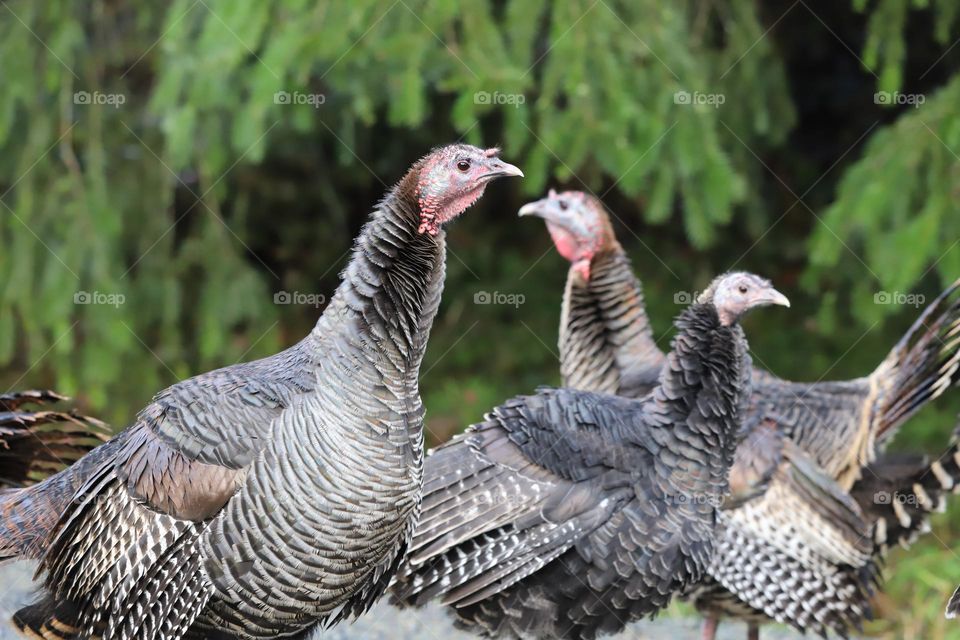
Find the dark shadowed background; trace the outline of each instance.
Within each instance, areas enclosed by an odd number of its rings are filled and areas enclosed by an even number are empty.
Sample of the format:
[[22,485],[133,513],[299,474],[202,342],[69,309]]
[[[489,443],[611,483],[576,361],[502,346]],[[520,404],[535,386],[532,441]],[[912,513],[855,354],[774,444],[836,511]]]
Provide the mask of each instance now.
[[[960,274],[960,19],[960,4],[951,0],[834,2],[535,0],[456,2],[449,0],[265,1],[3,0],[0,9],[0,379],[5,388],[50,387],[76,397],[81,408],[122,428],[154,392],[185,376],[275,352],[307,333],[335,287],[353,237],[383,192],[432,146],[456,140],[503,148],[503,157],[526,171],[525,180],[500,182],[450,230],[447,288],[422,372],[430,442],[443,441],[508,396],[559,381],[555,344],[565,266],[538,220],[516,218],[517,208],[552,187],[589,190],[603,198],[645,287],[650,314],[666,345],[672,316],[715,274],[735,266],[769,276],[794,302],[790,312],[758,314],[746,324],[756,363],[796,380],[838,379],[868,374],[930,299]],[[942,620],[943,602],[960,578],[960,515],[937,517],[933,537],[888,561],[889,592],[878,600],[882,619],[868,631],[898,638],[960,638],[960,625]],[[895,446],[939,453],[947,443],[959,404],[955,393],[907,425]]]

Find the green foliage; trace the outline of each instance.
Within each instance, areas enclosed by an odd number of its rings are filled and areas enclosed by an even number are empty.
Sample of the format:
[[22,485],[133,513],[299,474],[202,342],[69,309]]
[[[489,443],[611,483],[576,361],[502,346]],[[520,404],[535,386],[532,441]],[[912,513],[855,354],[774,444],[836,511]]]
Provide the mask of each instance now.
[[[863,53],[863,62],[868,68],[877,73],[878,90],[892,92],[900,90],[903,86],[906,51],[905,31],[909,14],[910,5],[917,9],[932,8],[935,40],[941,45],[949,46],[960,8],[957,3],[950,0],[936,0],[932,3],[928,0],[879,0],[870,13],[867,29],[867,36]],[[854,0],[854,5],[860,12],[866,9],[867,0]]]
[[[941,282],[951,282],[960,275],[960,219],[957,215],[957,187],[960,176],[960,120],[955,107],[960,96],[960,76],[953,76],[946,84],[929,93],[901,93],[909,106],[894,123],[877,128],[870,136],[861,157],[846,170],[838,186],[836,198],[820,217],[810,239],[810,267],[804,282],[812,291],[828,280],[851,285],[850,303],[855,316],[865,324],[874,323],[885,313],[894,312],[896,306],[872,304],[878,289],[905,294],[915,288],[918,282],[932,272],[939,273]],[[909,4],[906,0],[881,0],[870,12],[862,62],[876,73],[877,96],[893,107],[893,96],[903,91],[906,52],[905,33]],[[958,21],[958,4],[943,1],[933,3],[935,41],[947,46]],[[939,64],[946,51],[921,75],[921,79]],[[918,8],[927,8],[928,2],[921,0],[912,3]],[[863,2],[854,2],[859,11],[865,9]],[[864,277],[849,277],[858,272]]]
[[[40,360],[64,392],[86,392],[95,408],[195,371],[278,348],[270,290],[285,285],[246,251],[258,231],[236,212],[256,194],[232,175],[236,168],[264,162],[267,152],[310,136],[327,140],[338,167],[318,178],[327,194],[343,193],[343,167],[362,174],[353,183],[369,182],[356,153],[383,146],[369,130],[384,119],[389,127],[414,129],[444,121],[475,143],[485,142],[479,121],[499,113],[504,150],[527,170],[526,193],[539,194],[549,182],[579,179],[597,191],[612,179],[619,192],[648,203],[647,220],[666,224],[679,204],[686,234],[697,247],[709,244],[746,195],[749,158],[728,140],[731,127],[748,146],[780,143],[793,118],[782,66],[751,1],[737,0],[718,6],[601,2],[382,2],[179,2],[128,7],[103,1],[80,5],[61,0],[45,3],[9,2],[10,19],[0,23],[0,56],[25,63],[6,69],[0,107],[0,175],[6,185],[0,310],[0,362],[29,366]],[[674,104],[677,91],[729,95],[725,107]],[[123,296],[124,304],[115,307],[73,304],[76,291]],[[391,150],[384,183],[420,150]],[[358,215],[372,203],[348,203],[335,194],[332,208]],[[322,96],[322,105],[282,103],[279,95]],[[722,39],[716,34],[719,21],[731,27]],[[338,251],[322,251],[331,262]],[[121,373],[136,370],[135,381]]]
[[865,320],[874,320],[884,309],[892,310],[893,306],[872,304],[878,281],[890,291],[909,292],[921,278],[934,268],[946,283],[960,276],[960,223],[956,203],[960,164],[954,149],[960,150],[960,122],[955,107],[960,97],[960,78],[955,78],[946,86],[927,98],[923,105],[899,118],[893,125],[880,129],[871,137],[862,157],[847,170],[839,186],[836,200],[824,213],[811,239],[811,275],[818,277],[809,281],[813,287],[820,279],[863,269],[855,263],[863,261],[872,277],[861,279],[853,284],[854,311]]
[[[432,442],[441,441],[508,396],[557,381],[556,328],[565,268],[537,221],[516,221],[517,207],[551,186],[591,190],[602,195],[617,218],[617,231],[644,280],[651,316],[666,346],[676,291],[696,290],[722,269],[749,268],[782,282],[795,303],[789,314],[758,314],[747,326],[756,361],[791,379],[841,378],[867,374],[917,314],[915,305],[875,305],[877,291],[931,295],[960,275],[960,222],[955,209],[960,171],[960,78],[955,53],[960,5],[953,0],[855,0],[850,4],[620,0],[358,0],[349,3],[308,0],[175,0],[171,3],[7,0],[0,14],[0,247],[0,377],[11,387],[47,385],[80,397],[86,410],[123,426],[154,391],[191,374],[270,353],[300,338],[317,318],[317,307],[273,304],[275,291],[332,295],[353,236],[378,197],[428,147],[455,139],[504,147],[504,157],[524,168],[526,180],[492,187],[480,206],[451,229],[447,289],[421,376]],[[958,404],[955,398],[914,420],[896,445],[940,450]],[[480,290],[523,294],[519,307],[472,304]],[[924,97],[921,105],[874,104],[875,91]],[[940,631],[927,611],[895,628]],[[85,293],[112,304],[80,304]],[[894,593],[910,591],[904,582],[893,582]]]

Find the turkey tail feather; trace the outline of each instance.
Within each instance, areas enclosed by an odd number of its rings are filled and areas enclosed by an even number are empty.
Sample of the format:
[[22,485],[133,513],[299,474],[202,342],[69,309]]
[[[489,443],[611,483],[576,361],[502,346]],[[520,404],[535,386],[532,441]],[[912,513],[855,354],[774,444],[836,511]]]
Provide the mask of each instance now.
[[22,491],[17,489],[0,490],[0,563],[18,558],[21,552],[19,529],[14,519]]
[[52,596],[48,596],[38,602],[22,608],[15,613],[12,618],[14,626],[25,636],[32,639],[53,640],[76,640],[81,636],[82,630],[78,621],[78,610],[68,601],[57,602]]
[[954,619],[960,611],[960,587],[958,587],[951,597],[946,607],[945,616],[948,619]]
[[921,534],[929,530],[930,513],[944,511],[947,496],[960,488],[960,444],[955,443],[937,459],[931,462],[927,457],[915,454],[886,454],[867,467],[863,476],[854,486],[851,493],[864,512],[874,523],[874,543],[876,552],[885,553],[890,546],[897,544],[906,548]]
[[22,409],[24,405],[42,405],[64,401],[70,399],[48,390],[31,390],[0,395],[0,485],[13,486],[24,486],[42,480],[76,461],[91,450],[109,439],[110,431],[105,424],[93,418],[81,415],[73,411],[67,412],[47,410],[31,411]]
[[897,427],[907,420],[927,402],[937,397],[960,379],[960,298],[952,299],[960,287],[959,278],[929,305],[895,346],[871,377],[883,392],[876,438],[881,440],[892,435]]
[[47,410],[31,411],[25,409],[25,405],[41,405],[69,400],[64,396],[45,389],[0,394],[0,486],[7,485],[16,488],[0,489],[0,562],[19,557],[37,557],[62,512],[89,471],[95,469],[104,452],[85,455],[109,439],[110,430],[103,422],[77,413]]

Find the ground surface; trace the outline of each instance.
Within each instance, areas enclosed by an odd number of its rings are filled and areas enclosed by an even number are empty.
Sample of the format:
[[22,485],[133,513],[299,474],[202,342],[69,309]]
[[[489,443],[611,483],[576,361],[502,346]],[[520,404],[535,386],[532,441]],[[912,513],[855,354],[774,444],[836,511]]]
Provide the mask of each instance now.
[[[435,606],[416,611],[400,611],[382,602],[365,616],[351,625],[342,625],[315,637],[324,640],[465,640],[475,636],[456,630],[442,609]],[[0,615],[4,619],[0,623],[0,640],[20,640],[21,637],[9,623],[10,614],[20,605],[30,600],[33,588],[31,580],[33,566],[22,562],[0,567]],[[625,640],[695,640],[699,638],[699,624],[697,620],[663,617],[657,620],[637,623],[616,638]],[[717,640],[744,640],[746,633],[743,625],[728,623],[722,626]],[[794,640],[802,636],[780,628],[766,628],[762,634],[763,640]]]

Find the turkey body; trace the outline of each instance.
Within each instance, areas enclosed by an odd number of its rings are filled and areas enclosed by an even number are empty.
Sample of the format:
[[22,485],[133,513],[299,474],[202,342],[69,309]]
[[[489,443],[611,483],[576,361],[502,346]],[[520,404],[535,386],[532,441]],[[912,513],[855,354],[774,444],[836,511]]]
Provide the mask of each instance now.
[[747,357],[745,343],[739,326],[720,326],[713,306],[695,304],[680,316],[673,351],[666,357],[656,389],[641,401],[568,389],[542,390],[537,395],[516,398],[495,409],[484,421],[430,453],[426,463],[423,513],[407,557],[391,590],[395,602],[416,606],[438,596],[453,608],[459,623],[491,637],[588,638],[622,629],[627,622],[659,611],[683,585],[702,579],[712,552],[716,506],[722,501],[735,445]]
[[381,594],[410,537],[418,511],[422,466],[422,409],[416,376],[439,300],[444,274],[444,236],[417,233],[419,218],[411,203],[395,194],[386,198],[361,233],[341,284],[313,331],[301,342],[275,356],[214,371],[180,382],[157,395],[131,426],[68,469],[33,487],[0,495],[3,523],[0,557],[38,557],[46,574],[46,598],[16,614],[17,625],[46,637],[156,638],[211,637],[262,638],[299,635],[317,623],[331,623],[363,612]]
[[[878,452],[905,420],[958,379],[957,331],[960,326],[960,305],[951,298],[959,286],[955,283],[932,303],[872,375],[848,381],[805,383],[787,382],[759,369],[752,369],[752,394],[744,411],[743,440],[731,471],[731,498],[719,512],[716,551],[704,580],[685,593],[707,617],[733,616],[754,623],[772,620],[824,635],[830,630],[843,634],[869,616],[869,597],[879,578],[878,561],[890,543],[912,541],[955,482],[956,465],[933,462],[919,456],[895,466]],[[640,398],[652,389],[663,360],[644,311],[642,289],[623,250],[615,241],[592,261],[589,282],[571,267],[565,290],[560,332],[561,371],[565,385]],[[907,514],[897,501],[878,507],[872,497],[880,485],[901,495],[923,494],[907,502],[918,506]],[[881,480],[885,477],[897,480],[896,490]]]

